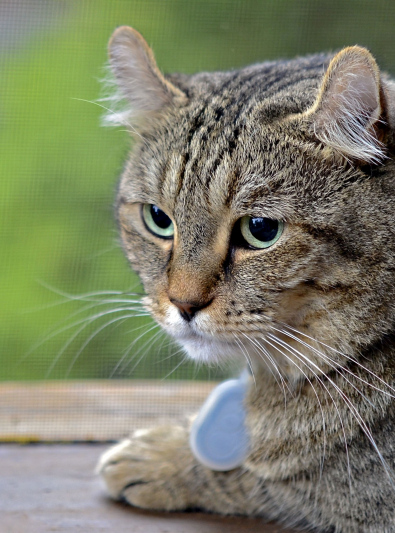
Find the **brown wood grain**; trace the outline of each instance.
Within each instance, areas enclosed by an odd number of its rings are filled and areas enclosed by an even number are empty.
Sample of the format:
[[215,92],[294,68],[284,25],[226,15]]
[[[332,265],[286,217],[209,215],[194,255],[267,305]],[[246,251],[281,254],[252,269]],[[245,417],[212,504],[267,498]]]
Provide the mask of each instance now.
[[[104,489],[94,471],[98,458],[107,447],[102,444],[64,444],[48,445],[49,441],[67,442],[92,440],[97,441],[115,440],[127,434],[133,429],[157,424],[162,420],[176,419],[196,411],[216,383],[168,381],[109,381],[19,383],[9,382],[0,384],[0,451],[0,531],[8,533],[69,533],[129,532],[160,533],[291,533],[276,524],[265,524],[263,520],[238,517],[223,517],[198,513],[152,513],[130,508],[107,498]],[[38,441],[38,445],[5,444],[5,441]]]
[[197,411],[215,384],[211,382],[177,381],[114,381],[56,381],[34,382],[0,382],[0,442],[59,442],[82,441],[105,441],[116,440],[128,435],[133,429],[150,427],[162,422],[179,419]]
[[66,445],[29,445],[1,444],[0,449],[0,533],[180,533],[290,533],[290,531],[273,524],[266,525],[261,519],[251,519],[239,517],[224,517],[199,513],[157,513],[141,511],[112,501],[106,497],[104,489],[94,471],[95,465],[101,453],[107,448],[103,445],[82,444]]

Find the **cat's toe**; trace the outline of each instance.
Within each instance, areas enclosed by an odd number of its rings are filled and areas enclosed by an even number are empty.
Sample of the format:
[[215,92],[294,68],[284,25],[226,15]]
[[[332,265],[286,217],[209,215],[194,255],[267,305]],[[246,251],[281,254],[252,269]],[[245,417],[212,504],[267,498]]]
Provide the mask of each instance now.
[[159,436],[152,430],[147,432],[141,431],[136,433],[134,437],[123,441],[104,453],[99,462],[98,471],[105,481],[109,494],[115,499],[123,499],[135,506],[148,509],[163,510],[178,510],[185,509],[188,505],[188,498],[186,486],[180,474],[183,461],[182,453],[176,454],[178,439],[166,439],[159,441],[155,438]]
[[133,506],[148,509],[160,511],[174,511],[185,510],[188,506],[188,499],[182,487],[173,486],[172,482],[140,482],[132,483],[124,488],[122,495],[123,499]]
[[107,450],[101,457],[97,467],[97,471],[102,477],[105,483],[110,496],[115,499],[121,499],[123,496],[123,491],[127,485],[133,482],[131,478],[133,460],[129,453],[130,449],[131,441],[127,439]]

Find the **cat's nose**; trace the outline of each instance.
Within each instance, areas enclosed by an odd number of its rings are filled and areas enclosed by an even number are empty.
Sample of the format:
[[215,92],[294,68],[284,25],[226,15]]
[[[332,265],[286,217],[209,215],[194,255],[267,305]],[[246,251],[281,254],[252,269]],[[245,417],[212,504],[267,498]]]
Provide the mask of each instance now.
[[188,322],[193,318],[197,311],[207,306],[211,301],[206,302],[202,303],[190,302],[179,301],[175,299],[170,298],[171,303],[176,306],[179,310],[182,317]]

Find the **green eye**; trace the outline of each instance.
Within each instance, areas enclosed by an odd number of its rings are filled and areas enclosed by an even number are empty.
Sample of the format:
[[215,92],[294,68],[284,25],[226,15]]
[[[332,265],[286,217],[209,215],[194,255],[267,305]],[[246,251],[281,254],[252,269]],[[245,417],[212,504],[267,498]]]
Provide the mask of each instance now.
[[284,225],[282,221],[258,217],[244,216],[240,221],[240,230],[243,238],[250,246],[259,249],[263,249],[272,246],[280,237],[283,231]]
[[144,204],[142,210],[142,216],[146,226],[152,233],[160,237],[165,239],[169,239],[173,238],[174,232],[174,225],[170,218],[157,206],[152,204]]

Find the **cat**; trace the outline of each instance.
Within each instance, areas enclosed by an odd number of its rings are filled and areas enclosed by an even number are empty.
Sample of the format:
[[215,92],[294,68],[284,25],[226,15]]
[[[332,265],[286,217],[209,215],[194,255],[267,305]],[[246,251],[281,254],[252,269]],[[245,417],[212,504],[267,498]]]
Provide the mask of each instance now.
[[233,71],[164,76],[158,69],[152,52],[141,35],[127,26],[116,29],[109,44],[110,64],[117,87],[108,121],[127,126],[135,141],[121,178],[117,200],[118,223],[126,256],[142,280],[146,294],[144,304],[164,330],[177,340],[192,359],[210,363],[245,357],[252,371],[245,406],[251,453],[241,466],[226,472],[213,471],[200,464],[191,453],[188,441],[189,423],[139,431],[103,454],[98,467],[112,497],[146,509],[171,511],[196,508],[215,513],[257,516],[323,532],[395,532],[395,336],[395,168],[394,164],[395,82],[380,72],[369,50],[354,45],[334,54],[320,54],[289,60],[268,62]]

